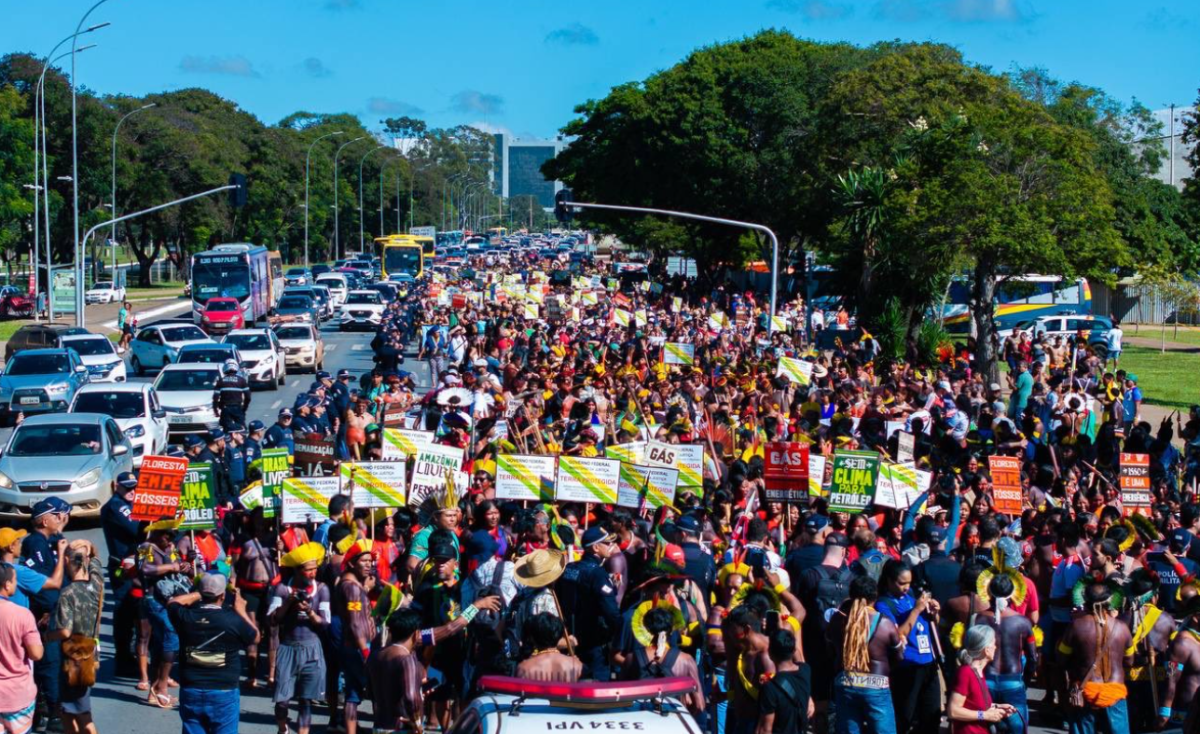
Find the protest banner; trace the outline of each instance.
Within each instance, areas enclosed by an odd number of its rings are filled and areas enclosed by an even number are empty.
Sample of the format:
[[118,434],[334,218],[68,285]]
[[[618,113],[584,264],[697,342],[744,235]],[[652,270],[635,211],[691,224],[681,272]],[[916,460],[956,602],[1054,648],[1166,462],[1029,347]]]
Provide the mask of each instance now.
[[597,291],[584,291],[579,295],[581,296],[580,301],[585,306],[597,306],[601,297]]
[[540,309],[539,305],[534,303],[525,303],[523,309],[523,315],[525,319],[534,320],[539,319]]
[[342,480],[343,492],[350,493],[355,507],[372,508],[388,508],[406,506],[406,490],[405,461],[380,461],[378,462],[344,462],[339,467]]
[[643,328],[648,324],[648,318],[645,310],[636,310],[634,313],[634,323],[636,327]]
[[163,518],[175,518],[180,502],[183,485],[188,465],[188,459],[152,455],[144,457],[134,495],[130,518],[138,522],[144,521],[153,522]]
[[1120,460],[1119,485],[1121,492],[1121,502],[1126,515],[1131,514],[1149,514],[1153,499],[1151,488],[1148,454],[1140,454],[1120,453]]
[[787,332],[790,328],[789,320],[783,316],[771,316],[771,322],[772,330],[778,332]]
[[620,479],[620,461],[601,458],[587,458],[571,456],[560,456],[558,463],[558,470],[555,494],[556,501],[594,502],[610,504],[617,502]]
[[267,518],[274,518],[280,505],[283,480],[291,475],[290,454],[286,448],[263,449],[261,461],[263,504],[263,515]]
[[[915,434],[901,430],[898,432],[897,445],[897,462],[902,463],[914,461],[915,457]],[[899,424],[903,427],[903,422]]]
[[638,465],[622,462],[620,466],[620,479],[616,504],[623,507],[655,509],[673,503],[679,473],[675,469],[663,467]]
[[189,464],[182,483],[179,507],[183,515],[183,522],[179,528],[182,530],[211,529],[217,526],[215,489],[211,464],[205,463]]
[[632,316],[629,311],[622,309],[615,309],[613,313],[613,319],[616,326],[623,327],[628,327],[631,323]]
[[607,458],[619,460],[626,463],[637,464],[642,464],[645,460],[646,441],[635,441],[623,444],[610,445],[605,448],[605,454]]
[[671,342],[664,342],[663,346],[663,350],[664,363],[668,365],[678,365],[691,366],[694,362],[695,347],[694,344]]
[[729,328],[729,318],[722,312],[718,311],[709,315],[707,323],[709,331],[719,331]]
[[992,481],[992,490],[995,510],[999,513],[1020,516],[1023,510],[1024,501],[1020,478],[1021,461],[1018,457],[998,456],[989,456],[989,465]]
[[430,431],[390,428],[384,428],[382,434],[382,459],[387,460],[405,460],[409,457],[415,456],[422,447],[434,445],[435,433]]
[[251,512],[256,509],[263,506],[264,499],[263,490],[263,485],[261,481],[254,481],[245,487],[241,492],[239,496],[239,501],[243,509]]
[[315,522],[319,523],[328,518],[328,504],[330,499],[341,492],[340,477],[331,477],[287,477],[282,484],[281,521],[286,524]]
[[333,440],[317,433],[305,434],[296,433],[294,437],[295,450],[294,457],[294,464],[297,472],[303,476],[326,476],[332,474],[336,468],[336,464]]
[[875,451],[851,451],[835,451],[833,462],[833,474],[830,489],[830,497],[829,510],[855,514],[863,512],[872,502],[875,494],[880,457]]
[[816,454],[810,453],[808,467],[809,471],[808,486],[810,496],[819,497],[824,495],[826,464],[826,457],[820,454]]
[[907,509],[920,493],[917,472],[910,466],[894,463],[884,460],[879,467],[874,503],[878,506],[900,509]]
[[497,456],[496,499],[525,500],[540,502],[554,500],[554,495],[556,468],[554,456],[534,455],[501,454]]
[[797,442],[769,442],[764,447],[764,468],[765,496],[768,501],[791,502],[804,502],[809,495],[809,445]]
[[698,494],[702,493],[702,476],[704,460],[704,446],[697,444],[671,444],[650,440],[646,449],[646,464],[670,467],[679,470],[678,487],[688,489]]
[[444,492],[446,484],[446,471],[454,472],[455,483],[464,493],[469,486],[469,481],[462,481],[465,476],[461,471],[463,452],[461,448],[439,445],[422,446],[415,455],[415,461],[408,494],[408,506],[418,507],[428,498],[438,496]]
[[810,384],[814,363],[803,360],[785,357],[780,357],[776,372],[776,376],[780,376],[798,385],[804,386]]

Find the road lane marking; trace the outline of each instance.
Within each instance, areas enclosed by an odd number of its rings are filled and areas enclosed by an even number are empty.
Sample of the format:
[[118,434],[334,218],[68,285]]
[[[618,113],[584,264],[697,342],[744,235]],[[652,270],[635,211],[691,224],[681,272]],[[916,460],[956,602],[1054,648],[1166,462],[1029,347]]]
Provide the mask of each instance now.
[[272,411],[273,410],[278,409],[282,404],[282,400],[276,400],[271,406]]
[[362,351],[366,349],[368,345],[362,344],[355,344],[351,346],[351,351]]

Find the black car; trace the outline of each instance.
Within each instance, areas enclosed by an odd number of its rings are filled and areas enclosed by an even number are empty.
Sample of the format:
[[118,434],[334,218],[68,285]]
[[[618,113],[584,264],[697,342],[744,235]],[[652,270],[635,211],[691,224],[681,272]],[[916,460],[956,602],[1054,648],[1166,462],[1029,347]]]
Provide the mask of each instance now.
[[29,324],[18,329],[6,343],[5,354],[6,361],[19,352],[30,349],[57,348],[61,346],[61,337],[91,333],[85,328],[54,324]]

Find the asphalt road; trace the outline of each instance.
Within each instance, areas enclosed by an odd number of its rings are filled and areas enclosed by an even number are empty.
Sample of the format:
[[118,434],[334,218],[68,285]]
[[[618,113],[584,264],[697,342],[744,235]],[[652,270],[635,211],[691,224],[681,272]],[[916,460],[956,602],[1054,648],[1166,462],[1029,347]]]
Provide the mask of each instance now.
[[[156,734],[179,729],[179,720],[176,712],[146,705],[146,693],[135,690],[136,679],[116,677],[112,664],[111,607],[107,596],[102,631],[102,667],[92,695],[95,720],[100,731],[119,731],[123,734]],[[332,373],[344,367],[356,375],[369,371],[374,365],[369,343],[373,335],[363,332],[340,333],[335,327],[326,326],[322,331],[326,347],[325,368]],[[314,378],[310,373],[288,374],[286,384],[277,390],[255,389],[247,420],[260,419],[269,426],[273,423],[281,407],[290,407],[298,395],[308,389]],[[270,693],[262,688],[254,691],[243,690],[240,731],[249,734],[267,734],[276,731]],[[104,553],[103,535],[95,521],[68,527],[66,534],[69,539],[88,538]],[[415,373],[419,389],[427,390],[430,384],[427,365],[410,357],[404,368]],[[323,731],[327,716],[326,708],[316,707],[314,715],[315,731]],[[144,378],[130,378],[133,382],[154,380],[152,375]],[[11,428],[0,434],[0,440],[7,441]],[[291,727],[295,730],[295,714],[293,710]],[[368,703],[364,712],[371,711]]]

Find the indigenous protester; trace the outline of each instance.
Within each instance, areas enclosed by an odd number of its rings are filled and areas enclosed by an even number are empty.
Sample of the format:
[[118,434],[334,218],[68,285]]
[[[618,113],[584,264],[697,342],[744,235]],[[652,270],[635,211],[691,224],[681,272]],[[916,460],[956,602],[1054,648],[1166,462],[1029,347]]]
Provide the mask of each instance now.
[[278,630],[279,650],[275,659],[274,690],[275,717],[280,734],[288,732],[288,703],[294,699],[298,705],[298,730],[300,734],[308,734],[311,727],[311,703],[325,698],[326,668],[320,637],[326,634],[332,619],[330,592],[326,585],[316,580],[317,571],[325,556],[325,548],[318,543],[310,542],[296,548],[282,558],[281,565],[290,576],[287,581],[276,585],[272,591],[268,613],[272,626]]

